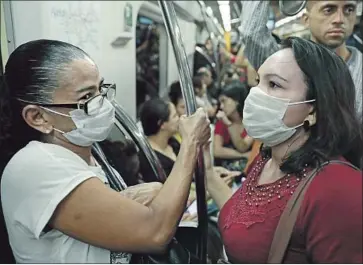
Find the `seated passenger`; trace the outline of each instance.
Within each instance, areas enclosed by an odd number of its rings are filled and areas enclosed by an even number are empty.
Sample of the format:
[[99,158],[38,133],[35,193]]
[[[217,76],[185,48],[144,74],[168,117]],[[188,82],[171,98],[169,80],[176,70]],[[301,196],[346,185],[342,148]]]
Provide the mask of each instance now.
[[207,85],[207,91],[206,93],[209,101],[212,106],[217,105],[217,100],[215,99],[217,91],[217,88],[215,87],[213,77],[210,69],[208,68],[210,67],[203,67],[199,69],[198,70],[196,76],[202,78],[202,82]]
[[70,44],[52,40],[36,40],[20,45],[10,56],[7,62],[0,92],[1,155],[1,203],[11,246],[17,263],[129,263],[131,255],[126,253],[151,253],[163,251],[173,237],[188,196],[199,148],[208,141],[210,134],[209,123],[203,110],[198,110],[196,114],[188,118],[182,117],[179,126],[183,141],[173,169],[164,185],[141,184],[144,188],[150,185],[155,188],[149,192],[154,195],[148,204],[144,204],[145,196],[138,197],[137,193],[117,192],[111,189],[103,171],[91,154],[92,144],[106,139],[115,121],[115,110],[110,101],[114,99],[115,85],[105,85],[94,61],[82,50]]
[[193,87],[194,89],[197,106],[203,108],[206,112],[207,113],[209,118],[214,118],[217,110],[217,107],[212,105],[209,101],[206,90],[206,85],[202,80],[200,77],[193,77]]
[[106,140],[100,143],[103,151],[108,161],[111,165],[121,176],[127,185],[128,186],[133,186],[138,184],[143,183],[142,177],[139,175],[140,165],[137,148],[135,144],[132,140],[128,139],[124,139],[123,141],[114,141]]
[[[140,121],[141,121],[144,133],[147,137],[148,141],[158,157],[166,174],[169,175],[173,167],[180,149],[180,145],[173,136],[178,132],[179,126],[179,117],[173,104],[165,102],[161,99],[152,99],[146,102],[145,102],[140,111]],[[148,179],[149,175],[149,167],[146,161],[141,160],[141,172],[146,182],[159,181],[154,179]]]
[[355,87],[347,65],[333,52],[321,45],[298,38],[289,38],[283,41],[281,50],[268,57],[258,71],[259,79],[258,86],[252,88],[245,102],[243,114],[245,128],[249,135],[263,143],[262,151],[248,169],[248,174],[243,186],[233,195],[231,190],[214,174],[211,162],[205,159],[208,190],[221,209],[219,220],[219,226],[229,260],[234,263],[266,263],[275,231],[282,213],[290,198],[315,170],[320,169],[308,187],[304,196],[289,245],[282,262],[287,264],[320,263],[355,263],[362,264],[362,226],[362,171],[354,169],[346,164],[334,163],[328,164],[321,168],[322,163],[337,160],[361,167],[363,139],[359,121],[355,114]]
[[[144,103],[140,112],[140,117],[144,133],[147,137],[150,144],[158,157],[162,166],[167,176],[170,173],[180,149],[180,145],[173,137],[178,130],[179,118],[176,112],[174,105],[166,102],[160,99],[153,99]],[[145,182],[161,181],[159,179],[155,179],[149,173],[151,169],[145,158],[140,157],[140,172]],[[225,169],[218,167],[217,170],[223,173],[224,179],[229,184],[234,177],[238,176],[237,172],[231,172]],[[195,198],[194,192],[191,192],[191,196]]]
[[243,171],[245,167],[251,145],[252,145],[253,139],[247,135],[242,122],[244,102],[248,94],[247,87],[238,81],[235,81],[223,88],[219,97],[221,110],[217,114],[218,121],[215,126],[214,135],[214,149],[213,149],[215,161],[215,165],[222,166],[230,170]]
[[[170,86],[169,97],[170,102],[173,104],[179,117],[186,114],[186,108],[181,89],[180,83],[181,82],[177,81]],[[174,136],[175,138],[179,143],[180,144],[182,139],[178,131]]]
[[170,87],[169,96],[170,102],[173,103],[177,113],[179,117],[186,114],[186,108],[182,93],[181,88],[180,81],[175,81]]

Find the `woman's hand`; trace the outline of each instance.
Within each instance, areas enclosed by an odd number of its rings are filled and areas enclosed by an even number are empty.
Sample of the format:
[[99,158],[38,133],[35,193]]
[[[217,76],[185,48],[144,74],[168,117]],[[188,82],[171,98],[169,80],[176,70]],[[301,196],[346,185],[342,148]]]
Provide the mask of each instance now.
[[187,221],[197,221],[198,219],[198,217],[196,213],[195,214],[185,213],[184,213],[181,220],[182,221],[186,222]]
[[227,126],[231,126],[232,124],[233,123],[229,120],[224,111],[218,111],[217,116],[216,114],[217,119],[222,120],[223,123]]
[[146,206],[148,206],[156,196],[159,192],[163,185],[161,183],[157,182],[153,182],[149,183],[145,183],[129,187],[126,189],[120,192],[120,194],[126,197]]
[[204,145],[210,138],[211,134],[210,126],[210,122],[205,112],[202,108],[198,108],[198,110],[192,115],[188,117],[184,115],[180,117],[179,130],[183,141],[190,140],[198,144],[198,146]]
[[231,171],[226,169],[222,167],[213,167],[215,176],[217,176],[223,179],[225,183],[229,186],[231,186],[233,183],[234,179],[240,175],[241,175],[241,172],[239,171]]
[[213,167],[212,162],[212,160],[210,150],[210,146],[211,142],[208,142],[203,148],[204,161],[206,177],[208,178],[213,177],[219,177],[223,179],[227,185],[231,185],[233,182],[234,178],[235,178],[241,174],[241,172],[237,171],[230,171],[226,169],[223,167]]

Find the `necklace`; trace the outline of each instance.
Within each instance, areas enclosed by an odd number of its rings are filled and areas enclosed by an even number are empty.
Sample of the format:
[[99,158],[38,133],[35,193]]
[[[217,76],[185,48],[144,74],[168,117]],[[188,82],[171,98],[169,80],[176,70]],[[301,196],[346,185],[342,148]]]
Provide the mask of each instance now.
[[307,167],[306,164],[301,173],[290,175],[292,174],[287,174],[280,179],[272,183],[260,185],[258,185],[258,178],[264,166],[267,161],[267,156],[258,161],[256,165],[252,170],[250,174],[250,180],[246,184],[245,201],[247,205],[257,207],[263,204],[268,204],[275,200],[280,200],[287,196],[291,196],[300,182],[303,177],[306,177]]

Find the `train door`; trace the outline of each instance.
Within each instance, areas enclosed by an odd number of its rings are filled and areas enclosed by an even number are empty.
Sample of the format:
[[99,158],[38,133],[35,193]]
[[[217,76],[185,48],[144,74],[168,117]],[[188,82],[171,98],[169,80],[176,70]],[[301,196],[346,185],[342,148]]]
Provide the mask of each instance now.
[[141,7],[137,17],[136,28],[136,107],[138,110],[142,103],[151,98],[163,95],[166,89],[167,83],[168,41],[168,39],[163,21],[160,16],[153,16],[153,12],[149,10],[153,8],[159,8],[154,3],[144,3]]

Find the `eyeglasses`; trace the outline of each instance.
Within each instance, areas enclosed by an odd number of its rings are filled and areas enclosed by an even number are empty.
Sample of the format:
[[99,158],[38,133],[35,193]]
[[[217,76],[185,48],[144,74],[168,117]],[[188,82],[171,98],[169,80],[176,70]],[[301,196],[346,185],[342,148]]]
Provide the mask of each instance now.
[[102,106],[105,98],[110,101],[112,101],[115,99],[116,91],[116,85],[114,84],[102,84],[100,88],[100,94],[94,96],[84,101],[76,103],[72,103],[52,104],[48,104],[36,103],[23,100],[20,99],[18,100],[27,103],[41,106],[46,107],[59,107],[66,108],[79,109],[83,110],[86,114],[91,116],[97,114]]

